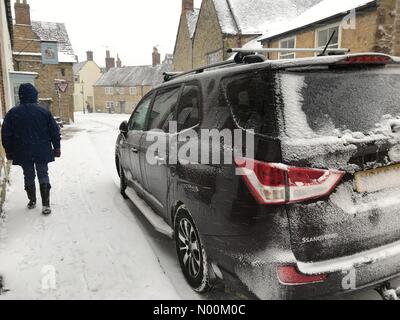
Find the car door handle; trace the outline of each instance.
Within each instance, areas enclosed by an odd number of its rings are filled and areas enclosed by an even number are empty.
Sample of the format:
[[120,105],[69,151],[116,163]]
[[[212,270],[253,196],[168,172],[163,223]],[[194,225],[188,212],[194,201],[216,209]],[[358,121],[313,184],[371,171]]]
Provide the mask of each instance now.
[[136,153],[140,152],[139,151],[137,148],[133,147],[132,149],[131,147],[131,152]]

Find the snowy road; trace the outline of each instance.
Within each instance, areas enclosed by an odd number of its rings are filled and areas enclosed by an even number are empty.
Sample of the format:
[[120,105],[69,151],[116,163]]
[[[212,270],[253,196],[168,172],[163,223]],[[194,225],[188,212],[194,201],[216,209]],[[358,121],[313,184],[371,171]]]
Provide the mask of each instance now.
[[[6,219],[0,226],[0,271],[5,277],[5,286],[11,291],[0,299],[200,299],[186,284],[180,272],[171,241],[162,236],[156,235],[134,206],[120,197],[116,183],[117,177],[114,165],[114,146],[119,123],[129,117],[118,115],[78,115],[75,125],[65,129],[62,159],[51,165],[53,215],[49,217],[42,217],[39,209],[29,212],[25,209],[26,197],[23,190],[22,173],[19,167],[13,167],[12,181],[6,206]],[[55,281],[55,289],[46,289],[53,286]]]
[[[11,291],[0,297],[0,299],[139,299],[143,300],[162,299],[202,299],[186,285],[177,261],[173,242],[155,231],[131,202],[122,199],[117,188],[118,180],[114,164],[114,147],[119,124],[130,116],[97,114],[89,115],[76,114],[76,124],[64,129],[63,152],[62,158],[50,166],[53,186],[52,195],[53,216],[43,217],[38,209],[30,212],[25,209],[27,200],[23,187],[21,168],[13,167],[12,182],[7,199],[5,220],[0,219],[0,273],[5,277],[5,287]],[[230,299],[235,298],[217,290],[206,297],[212,299]],[[362,295],[356,295],[351,299],[380,299],[377,294],[372,291]]]

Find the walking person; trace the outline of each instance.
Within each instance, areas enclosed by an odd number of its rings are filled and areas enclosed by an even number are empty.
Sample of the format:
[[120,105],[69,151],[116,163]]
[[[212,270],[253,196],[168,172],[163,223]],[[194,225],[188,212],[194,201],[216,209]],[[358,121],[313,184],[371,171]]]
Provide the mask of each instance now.
[[32,84],[22,84],[19,89],[20,105],[13,108],[6,115],[2,128],[2,141],[8,160],[13,161],[13,165],[22,167],[24,174],[25,189],[28,196],[29,202],[27,207],[31,210],[36,208],[37,201],[35,180],[37,175],[39,182],[43,208],[42,213],[47,216],[52,213],[50,205],[50,191],[51,187],[48,172],[48,164],[61,156],[61,143],[60,128],[49,111],[38,104],[38,92]]

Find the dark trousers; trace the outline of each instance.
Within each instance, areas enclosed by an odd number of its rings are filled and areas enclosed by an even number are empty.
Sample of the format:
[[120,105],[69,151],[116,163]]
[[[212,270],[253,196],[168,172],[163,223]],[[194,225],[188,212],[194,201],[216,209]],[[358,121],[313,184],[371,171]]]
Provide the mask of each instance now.
[[22,168],[24,173],[25,187],[29,187],[35,185],[36,172],[40,184],[49,184],[50,182],[48,172],[48,164],[44,164],[36,163],[32,161],[32,162],[22,164],[21,166]]

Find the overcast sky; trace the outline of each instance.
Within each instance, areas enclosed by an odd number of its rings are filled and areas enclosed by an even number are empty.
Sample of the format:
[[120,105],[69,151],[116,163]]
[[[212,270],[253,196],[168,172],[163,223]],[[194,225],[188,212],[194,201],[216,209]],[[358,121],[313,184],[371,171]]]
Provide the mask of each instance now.
[[[175,41],[181,10],[181,0],[113,0],[109,1],[97,0],[27,0],[31,7],[32,20],[59,22],[65,22],[74,49],[81,61],[86,59],[86,51],[91,50],[95,51],[95,60],[100,66],[104,65],[105,52],[107,45],[114,56],[119,52],[123,65],[140,65],[151,64],[151,55],[153,46],[157,45],[163,58],[166,53],[173,53]],[[195,6],[200,7],[201,0],[195,0]]]

